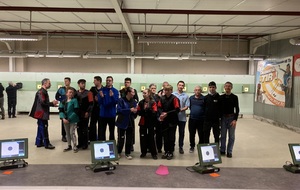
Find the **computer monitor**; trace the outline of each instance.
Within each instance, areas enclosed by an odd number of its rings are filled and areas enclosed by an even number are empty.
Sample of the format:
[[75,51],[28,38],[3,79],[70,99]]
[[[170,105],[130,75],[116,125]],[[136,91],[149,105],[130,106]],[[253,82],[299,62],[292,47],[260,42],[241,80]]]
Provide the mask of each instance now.
[[0,161],[16,160],[28,158],[28,138],[21,138],[19,139],[10,139],[0,140]]
[[293,162],[294,165],[299,166],[300,166],[300,143],[296,144],[298,143],[290,143],[292,144],[288,144],[291,155]]
[[100,163],[114,161],[118,160],[118,154],[115,140],[110,140],[106,141],[92,141],[91,144],[91,157],[92,163]]
[[209,166],[213,166],[211,165],[222,163],[221,157],[219,149],[219,144],[217,143],[209,143],[207,144],[198,144],[197,147],[199,159],[199,162],[200,166],[204,167]]

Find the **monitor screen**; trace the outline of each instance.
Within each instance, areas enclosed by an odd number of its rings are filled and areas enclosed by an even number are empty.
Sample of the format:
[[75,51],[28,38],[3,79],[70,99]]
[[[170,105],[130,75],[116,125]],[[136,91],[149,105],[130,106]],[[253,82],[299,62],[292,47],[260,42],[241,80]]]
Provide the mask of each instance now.
[[0,161],[13,160],[17,159],[21,159],[28,158],[28,140],[27,138],[24,138],[20,139],[10,139],[0,140]]
[[118,155],[117,151],[116,144],[115,140],[111,140],[107,141],[92,141],[91,144],[91,155],[92,163],[105,162],[114,161],[118,160]]
[[217,164],[222,163],[221,157],[219,149],[219,147],[218,143],[210,143],[208,144],[199,144],[197,145],[199,160],[200,166],[212,166],[213,164]]
[[296,144],[296,143],[292,144],[288,144],[289,146],[290,151],[292,158],[294,166],[295,165],[300,166],[300,143]]

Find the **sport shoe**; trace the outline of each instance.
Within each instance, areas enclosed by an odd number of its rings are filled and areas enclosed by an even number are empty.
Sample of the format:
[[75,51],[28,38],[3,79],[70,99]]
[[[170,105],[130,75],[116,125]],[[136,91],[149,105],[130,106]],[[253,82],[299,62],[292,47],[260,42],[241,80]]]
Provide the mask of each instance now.
[[62,137],[62,141],[64,142],[68,142],[67,141],[66,137]]
[[192,153],[194,152],[194,148],[190,148],[189,152]]
[[152,157],[155,161],[156,160],[158,159],[157,155],[152,155]]
[[125,159],[131,160],[134,158],[129,154],[124,156],[127,158]]
[[227,153],[227,157],[230,158],[232,158],[232,153]]
[[146,157],[146,154],[144,153],[143,152],[140,156],[140,158],[142,158]]
[[168,153],[167,158],[167,160],[169,160],[173,159],[173,154],[172,153]]
[[56,147],[51,144],[47,145],[49,146],[45,146],[45,149],[51,149],[49,150],[56,149],[54,148]]
[[223,156],[226,155],[225,152],[220,151],[222,152],[219,153]]
[[184,154],[184,152],[183,148],[179,148],[179,152],[180,154]]
[[74,153],[77,153],[79,150],[76,146],[73,150]]
[[65,152],[72,150],[72,148],[73,147],[69,146],[62,151]]
[[168,155],[166,152],[165,154],[163,154],[161,158],[163,159],[167,159]]

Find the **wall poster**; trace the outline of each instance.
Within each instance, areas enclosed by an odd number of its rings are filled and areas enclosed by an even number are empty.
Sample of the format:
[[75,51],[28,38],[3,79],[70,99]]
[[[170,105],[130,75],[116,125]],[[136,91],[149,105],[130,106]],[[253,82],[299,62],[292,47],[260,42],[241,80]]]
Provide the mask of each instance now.
[[271,105],[282,107],[292,107],[292,82],[293,56],[284,58],[260,61],[258,62],[256,78],[256,86],[255,101]]

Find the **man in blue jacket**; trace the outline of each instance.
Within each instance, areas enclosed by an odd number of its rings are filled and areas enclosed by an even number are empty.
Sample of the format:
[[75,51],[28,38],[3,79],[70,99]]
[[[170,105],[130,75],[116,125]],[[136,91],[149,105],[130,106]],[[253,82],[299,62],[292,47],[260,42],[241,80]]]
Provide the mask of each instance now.
[[106,86],[102,88],[103,89],[99,91],[98,98],[98,102],[100,109],[100,114],[99,112],[100,120],[100,127],[98,127],[98,139],[101,140],[106,140],[106,129],[107,123],[109,126],[109,140],[115,140],[114,132],[115,130],[116,107],[119,97],[119,91],[115,88],[113,86],[113,77],[111,76],[107,76],[106,81]]

